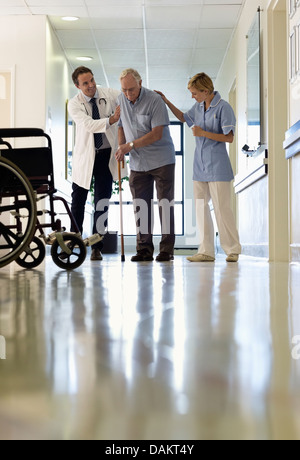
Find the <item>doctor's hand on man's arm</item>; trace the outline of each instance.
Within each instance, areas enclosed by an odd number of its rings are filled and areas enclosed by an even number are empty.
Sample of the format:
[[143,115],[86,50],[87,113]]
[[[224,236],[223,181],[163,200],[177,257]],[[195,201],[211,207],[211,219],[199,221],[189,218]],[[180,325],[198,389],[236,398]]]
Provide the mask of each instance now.
[[109,118],[109,122],[111,126],[112,125],[119,121],[121,112],[120,106],[118,106],[115,111],[115,113]]

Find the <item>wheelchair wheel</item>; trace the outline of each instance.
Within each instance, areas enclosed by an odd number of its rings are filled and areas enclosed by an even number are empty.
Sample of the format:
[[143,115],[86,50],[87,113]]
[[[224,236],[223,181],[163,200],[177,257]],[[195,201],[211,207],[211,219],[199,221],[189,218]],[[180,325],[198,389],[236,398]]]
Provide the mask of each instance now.
[[39,238],[35,236],[23,253],[16,259],[16,263],[20,266],[24,268],[29,269],[35,268],[41,264],[45,258],[46,254],[45,243]]
[[7,159],[0,157],[0,268],[14,261],[25,249],[33,237],[35,232],[37,215],[36,200],[31,184],[23,172],[15,165]]
[[66,233],[62,235],[63,243],[66,247],[67,251],[60,245],[58,239],[55,240],[51,248],[51,255],[54,262],[58,267],[63,269],[70,270],[78,268],[85,260],[87,254],[86,247],[82,239],[74,234]]

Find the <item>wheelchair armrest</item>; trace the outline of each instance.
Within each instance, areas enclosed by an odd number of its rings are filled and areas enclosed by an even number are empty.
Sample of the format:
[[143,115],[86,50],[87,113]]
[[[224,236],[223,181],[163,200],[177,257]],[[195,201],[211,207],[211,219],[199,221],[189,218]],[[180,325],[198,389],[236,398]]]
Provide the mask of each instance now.
[[42,129],[36,128],[3,128],[5,129],[0,129],[0,138],[8,138],[27,137],[37,137],[44,136],[44,132]]

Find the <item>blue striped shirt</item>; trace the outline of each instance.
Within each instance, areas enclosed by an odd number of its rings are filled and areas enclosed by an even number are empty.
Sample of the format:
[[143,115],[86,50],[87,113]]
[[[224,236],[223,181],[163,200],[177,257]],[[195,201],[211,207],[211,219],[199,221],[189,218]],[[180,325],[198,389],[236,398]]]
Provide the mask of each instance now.
[[121,107],[121,115],[118,126],[123,127],[127,144],[144,136],[156,127],[160,126],[164,126],[162,139],[145,147],[133,149],[130,153],[130,169],[139,172],[145,172],[153,170],[166,165],[175,164],[175,148],[170,133],[169,125],[170,123],[167,109],[160,95],[148,89],[142,87],[139,97],[134,104],[129,101],[123,93],[119,97],[119,103]]

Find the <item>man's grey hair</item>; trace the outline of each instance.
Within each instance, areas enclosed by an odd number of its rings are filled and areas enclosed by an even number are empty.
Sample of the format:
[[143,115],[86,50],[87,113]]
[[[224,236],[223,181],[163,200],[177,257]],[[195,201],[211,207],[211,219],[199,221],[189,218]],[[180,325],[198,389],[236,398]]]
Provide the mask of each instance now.
[[132,75],[136,80],[139,84],[142,79],[138,71],[134,69],[130,68],[128,68],[123,71],[120,76],[120,80],[124,78],[128,75]]

